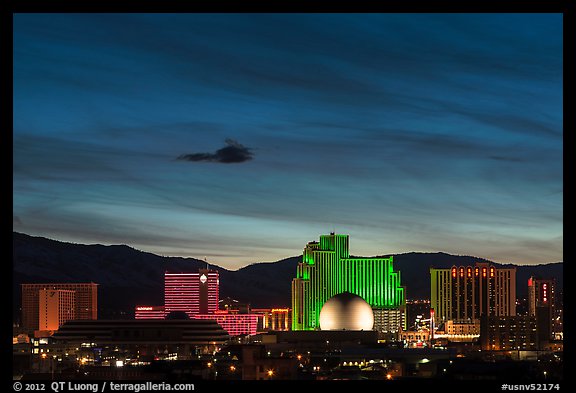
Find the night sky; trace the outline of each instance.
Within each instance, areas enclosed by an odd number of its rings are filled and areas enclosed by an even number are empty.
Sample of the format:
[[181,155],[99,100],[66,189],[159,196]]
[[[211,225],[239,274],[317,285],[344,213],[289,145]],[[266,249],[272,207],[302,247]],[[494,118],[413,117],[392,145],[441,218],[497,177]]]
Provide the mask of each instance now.
[[506,263],[527,264],[563,261],[562,14],[14,14],[13,222],[15,231],[78,243],[125,244],[162,255],[192,256],[232,270],[253,262],[272,261],[300,254],[306,243],[332,231],[349,234],[351,255],[369,256],[416,251],[472,255]]

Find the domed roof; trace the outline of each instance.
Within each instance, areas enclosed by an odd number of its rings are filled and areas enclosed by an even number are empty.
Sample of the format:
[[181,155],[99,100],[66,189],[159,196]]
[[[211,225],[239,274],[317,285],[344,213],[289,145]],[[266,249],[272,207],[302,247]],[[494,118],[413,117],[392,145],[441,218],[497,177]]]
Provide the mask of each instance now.
[[332,297],[324,304],[320,312],[320,330],[372,330],[374,323],[374,316],[371,306],[363,299],[359,296],[348,292],[343,292]]

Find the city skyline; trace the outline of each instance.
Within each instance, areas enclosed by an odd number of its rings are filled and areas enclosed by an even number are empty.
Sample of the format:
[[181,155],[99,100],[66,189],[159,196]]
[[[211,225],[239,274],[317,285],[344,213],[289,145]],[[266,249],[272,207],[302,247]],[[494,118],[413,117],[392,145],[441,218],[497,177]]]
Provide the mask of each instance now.
[[160,255],[194,257],[228,269],[299,255],[306,243],[329,231],[350,234],[355,240],[350,254],[368,256],[416,251],[471,255],[502,263],[531,264],[563,261],[562,104],[562,14],[14,14],[14,39],[13,222],[15,231],[76,243],[124,244]]

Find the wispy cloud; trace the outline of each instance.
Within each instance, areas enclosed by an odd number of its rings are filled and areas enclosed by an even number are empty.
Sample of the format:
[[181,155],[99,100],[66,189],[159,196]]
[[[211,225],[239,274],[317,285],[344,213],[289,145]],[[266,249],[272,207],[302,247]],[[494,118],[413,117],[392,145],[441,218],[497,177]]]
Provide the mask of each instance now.
[[18,14],[14,19],[14,130],[13,153],[14,225],[24,221],[26,230],[43,235],[128,243],[171,254],[229,255],[216,263],[240,263],[285,257],[301,251],[302,243],[331,228],[352,233],[357,254],[409,251],[414,247],[469,253],[514,254],[526,262],[561,259],[561,250],[555,241],[539,255],[532,240],[561,236],[562,202],[562,15],[516,14],[62,14]]

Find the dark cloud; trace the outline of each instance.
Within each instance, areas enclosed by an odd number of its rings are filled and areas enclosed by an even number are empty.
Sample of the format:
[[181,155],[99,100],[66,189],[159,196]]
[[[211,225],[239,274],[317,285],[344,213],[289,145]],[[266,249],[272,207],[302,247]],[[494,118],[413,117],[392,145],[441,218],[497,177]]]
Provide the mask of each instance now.
[[494,160],[500,161],[517,162],[525,162],[526,160],[520,158],[514,157],[509,157],[492,155],[489,157]]
[[227,146],[218,150],[214,153],[202,153],[182,154],[176,159],[180,160],[197,162],[202,161],[224,163],[240,163],[251,160],[253,156],[251,149],[246,147],[232,139],[226,139]]
[[21,220],[18,216],[14,215],[13,216],[13,225],[22,225],[22,221]]

